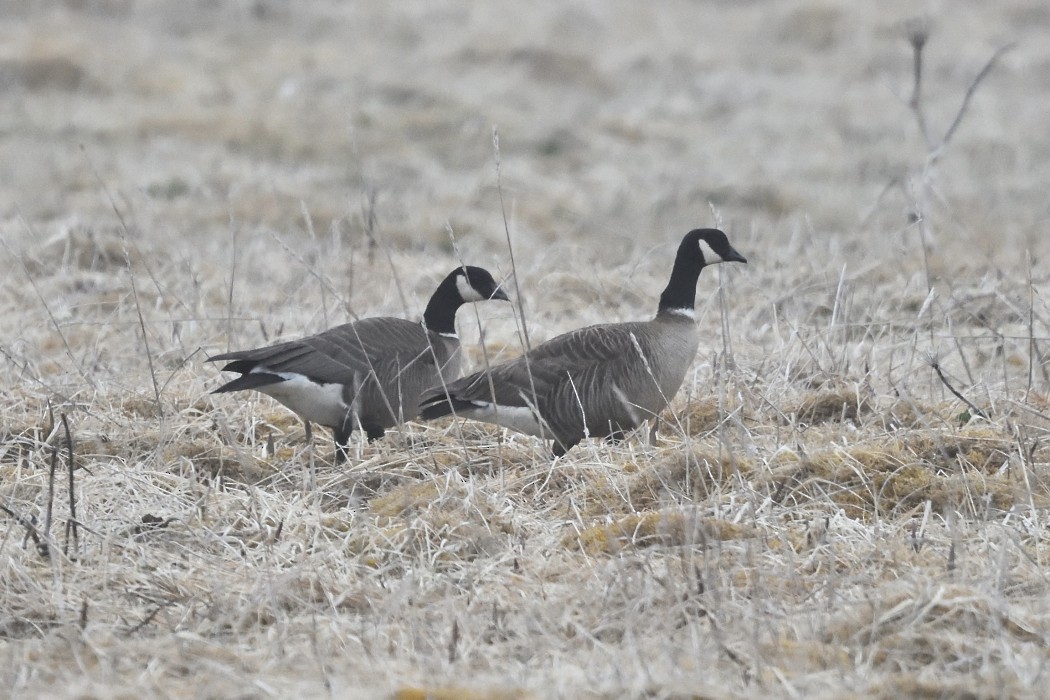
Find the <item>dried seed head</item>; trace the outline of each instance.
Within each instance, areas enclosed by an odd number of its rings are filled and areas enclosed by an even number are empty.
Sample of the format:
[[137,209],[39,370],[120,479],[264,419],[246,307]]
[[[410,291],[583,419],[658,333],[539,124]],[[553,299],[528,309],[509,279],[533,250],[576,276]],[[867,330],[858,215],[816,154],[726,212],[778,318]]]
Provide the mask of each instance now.
[[903,31],[905,36],[914,49],[918,51],[922,49],[929,38],[932,31],[933,25],[932,21],[929,16],[918,16],[905,21],[903,25]]

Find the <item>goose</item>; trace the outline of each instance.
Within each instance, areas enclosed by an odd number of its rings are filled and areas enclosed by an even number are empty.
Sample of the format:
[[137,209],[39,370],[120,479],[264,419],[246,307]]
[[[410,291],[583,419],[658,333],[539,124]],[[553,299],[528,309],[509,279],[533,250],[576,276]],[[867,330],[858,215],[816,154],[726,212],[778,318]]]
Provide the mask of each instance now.
[[360,426],[371,442],[382,437],[386,429],[417,417],[421,392],[434,385],[458,378],[461,365],[460,341],[455,329],[455,313],[465,303],[492,299],[510,300],[486,269],[464,265],[450,272],[438,286],[429,301],[420,323],[392,317],[372,317],[344,324],[315,335],[262,348],[225,353],[208,357],[206,362],[228,361],[221,371],[237,372],[241,375],[210,393],[255,390],[269,395],[304,419],[309,437],[311,421],[332,429],[336,446],[335,462],[346,460],[349,440],[355,427]]
[[748,262],[729,242],[724,232],[716,229],[694,229],[684,237],[678,249],[668,284],[661,294],[656,317],[649,321],[592,325],[553,338],[520,357],[427,391],[420,399],[420,417],[429,420],[452,414],[497,425],[553,441],[553,457],[560,457],[586,437],[605,437],[616,441],[646,420],[657,417],[677,392],[698,349],[699,339],[694,312],[696,286],[701,270],[708,265],[725,262]]

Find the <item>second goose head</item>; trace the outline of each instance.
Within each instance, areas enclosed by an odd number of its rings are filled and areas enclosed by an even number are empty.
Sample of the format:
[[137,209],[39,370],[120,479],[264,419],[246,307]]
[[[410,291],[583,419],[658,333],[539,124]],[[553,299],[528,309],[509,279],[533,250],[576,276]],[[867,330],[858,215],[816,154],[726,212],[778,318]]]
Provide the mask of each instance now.
[[423,316],[423,323],[428,331],[448,337],[456,337],[455,326],[455,318],[457,310],[466,303],[488,300],[500,300],[509,301],[508,297],[489,272],[483,268],[464,265],[449,273],[435,290],[429,301]]
[[717,229],[693,229],[682,239],[677,252],[669,281],[660,298],[658,314],[672,314],[693,317],[696,287],[701,270],[706,266],[726,262],[747,262],[746,258],[735,250],[729,242],[725,233]]

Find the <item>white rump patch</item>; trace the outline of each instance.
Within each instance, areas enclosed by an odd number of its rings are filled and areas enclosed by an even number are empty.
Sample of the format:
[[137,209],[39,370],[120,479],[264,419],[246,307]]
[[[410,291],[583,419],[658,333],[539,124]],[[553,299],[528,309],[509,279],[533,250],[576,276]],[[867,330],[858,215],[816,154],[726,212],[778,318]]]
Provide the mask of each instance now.
[[550,439],[552,435],[550,431],[531,408],[523,407],[501,406],[486,401],[470,401],[474,408],[460,410],[458,414],[474,419],[499,425],[518,432],[537,437]]
[[665,310],[665,313],[684,317],[695,321],[695,309],[688,307],[683,307],[681,308],[670,308]]
[[701,238],[698,241],[698,245],[706,264],[715,264],[724,262],[724,259],[717,253],[713,249],[705,239]]
[[466,302],[474,302],[486,300],[469,282],[465,274],[461,273],[456,276],[456,283],[457,289],[462,299]]
[[[340,425],[350,409],[343,399],[343,385],[336,383],[321,384],[311,380],[304,375],[288,372],[275,373],[286,381],[259,387],[259,391],[272,397],[305,419],[326,426]],[[253,371],[269,373],[264,366]]]

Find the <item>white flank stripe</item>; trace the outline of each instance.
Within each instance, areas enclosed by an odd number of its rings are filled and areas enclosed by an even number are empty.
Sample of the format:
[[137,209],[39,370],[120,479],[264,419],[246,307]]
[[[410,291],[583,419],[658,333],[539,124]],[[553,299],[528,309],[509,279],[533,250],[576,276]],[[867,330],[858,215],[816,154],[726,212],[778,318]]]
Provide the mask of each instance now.
[[551,433],[538,418],[536,414],[529,407],[515,407],[495,405],[490,402],[478,401],[470,401],[474,407],[459,411],[460,415],[485,422],[496,424],[525,434],[543,438],[551,438]]
[[[257,388],[259,391],[272,397],[305,419],[326,426],[339,425],[350,409],[343,400],[343,385],[337,383],[319,384],[298,373],[282,372],[277,374],[285,379],[285,381]],[[269,373],[264,366],[253,371]]]

